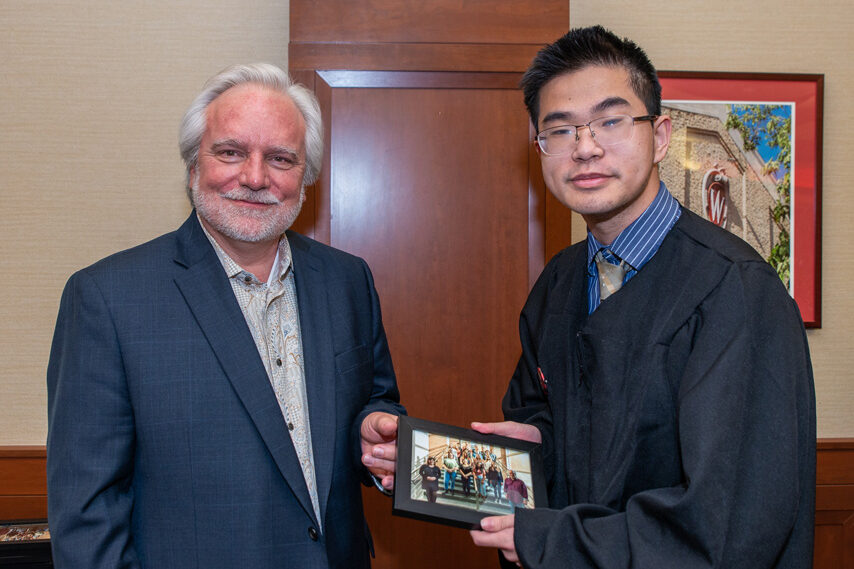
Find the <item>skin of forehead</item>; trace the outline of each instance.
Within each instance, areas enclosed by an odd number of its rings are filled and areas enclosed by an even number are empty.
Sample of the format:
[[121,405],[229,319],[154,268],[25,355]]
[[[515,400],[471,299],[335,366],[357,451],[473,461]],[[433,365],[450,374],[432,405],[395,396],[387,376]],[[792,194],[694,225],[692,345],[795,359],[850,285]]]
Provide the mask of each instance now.
[[[206,111],[207,125],[206,134],[211,135],[211,125],[220,130],[224,128],[227,130],[236,124],[238,129],[247,123],[256,122],[272,114],[277,115],[290,125],[300,129],[304,133],[305,121],[295,104],[289,96],[274,89],[258,84],[249,83],[236,86],[227,90],[214,100],[208,107]],[[211,142],[215,144],[233,138],[227,135],[223,138]],[[253,114],[253,110],[262,112]],[[259,134],[264,129],[258,129]]]
[[[632,106],[639,105],[646,113],[646,108],[643,102],[635,92],[632,86],[629,71],[622,66],[594,65],[588,65],[577,70],[557,75],[545,83],[538,94],[540,106],[540,130],[547,128],[545,123],[557,120],[553,117],[559,116],[561,120],[573,120],[585,124],[589,121],[600,117],[595,114],[619,106],[624,106],[628,112]],[[543,114],[543,93],[553,87],[559,82],[565,86],[567,78],[585,75],[588,82],[592,78],[601,82],[610,81],[614,72],[622,76],[622,86],[626,87],[624,93],[604,93],[585,109],[575,109],[559,108]],[[572,92],[589,99],[589,93],[577,88],[573,85]],[[587,120],[580,122],[581,117]]]

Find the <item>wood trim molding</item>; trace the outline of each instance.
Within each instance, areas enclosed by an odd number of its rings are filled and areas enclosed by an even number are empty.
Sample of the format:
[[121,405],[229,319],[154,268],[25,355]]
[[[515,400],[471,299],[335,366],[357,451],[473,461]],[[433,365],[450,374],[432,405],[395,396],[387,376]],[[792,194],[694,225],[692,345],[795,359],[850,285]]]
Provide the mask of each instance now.
[[[818,439],[817,444],[817,459],[815,568],[820,569],[834,567],[845,569],[854,569],[854,438]],[[0,446],[0,521],[42,520],[47,518],[46,473],[46,450],[44,446]]]
[[817,443],[816,472],[816,512],[850,510],[854,516],[854,438],[840,438],[838,439],[819,439]]
[[[0,446],[0,520],[43,519],[47,515],[46,492],[46,451],[44,446]],[[854,516],[854,437],[833,439],[818,439],[817,444],[817,477],[816,500],[817,522],[823,523]]]
[[46,473],[46,450],[44,446],[0,446],[0,521],[9,521],[47,519]]
[[331,88],[424,89],[517,89],[522,74],[514,72],[474,72],[466,73],[439,71],[377,71],[355,70],[323,70],[316,73]]
[[569,3],[565,0],[474,0],[463,3],[444,0],[433,2],[402,2],[398,0],[374,0],[370,2],[335,0],[319,3],[308,0],[290,0],[290,36],[288,60],[290,69],[327,70],[331,69],[431,71],[524,72],[536,54],[545,44],[565,33],[569,22]]
[[355,1],[351,0],[328,0],[322,3],[310,0],[290,0],[290,42],[316,42],[391,43],[488,44],[497,43],[530,44],[551,41],[567,31],[569,20],[569,2],[562,0],[469,0],[463,2],[452,0],[436,0],[429,2],[390,0]]
[[815,549],[814,564],[815,569],[835,568],[846,569],[854,569],[854,438],[841,438],[839,439],[819,439],[817,446],[816,479]]
[[290,69],[338,69],[422,71],[426,70],[502,72],[525,72],[536,54],[543,46],[538,44],[446,44],[428,43],[424,44],[402,43],[296,42],[290,41],[288,59]]

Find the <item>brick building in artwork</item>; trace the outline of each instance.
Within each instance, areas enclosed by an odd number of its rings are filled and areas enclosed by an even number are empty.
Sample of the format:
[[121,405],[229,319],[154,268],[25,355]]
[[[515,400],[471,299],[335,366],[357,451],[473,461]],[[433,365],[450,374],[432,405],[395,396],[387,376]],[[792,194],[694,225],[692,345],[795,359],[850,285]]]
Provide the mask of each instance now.
[[778,231],[770,214],[776,200],[776,180],[773,174],[763,174],[764,161],[757,151],[745,151],[741,136],[737,131],[725,129],[728,105],[721,103],[679,103],[663,101],[663,112],[671,117],[673,125],[670,148],[665,159],[660,165],[660,175],[670,191],[685,207],[714,222],[742,238],[757,250],[764,258],[768,258],[772,247],[776,242]]

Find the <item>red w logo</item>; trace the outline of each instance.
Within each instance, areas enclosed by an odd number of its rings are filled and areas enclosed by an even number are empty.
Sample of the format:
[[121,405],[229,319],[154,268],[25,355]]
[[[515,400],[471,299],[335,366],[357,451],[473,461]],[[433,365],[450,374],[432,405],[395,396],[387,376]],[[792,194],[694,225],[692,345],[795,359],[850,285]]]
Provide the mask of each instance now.
[[719,181],[714,181],[708,186],[707,207],[707,215],[710,221],[719,226],[723,226],[727,218],[727,209],[726,188]]

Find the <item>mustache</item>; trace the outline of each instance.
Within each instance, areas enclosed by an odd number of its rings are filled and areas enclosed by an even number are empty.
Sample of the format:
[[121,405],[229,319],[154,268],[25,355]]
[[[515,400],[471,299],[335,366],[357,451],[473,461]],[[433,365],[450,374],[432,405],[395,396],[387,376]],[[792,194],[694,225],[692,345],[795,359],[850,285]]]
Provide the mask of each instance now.
[[226,199],[268,205],[274,205],[282,203],[267,190],[253,190],[242,187],[238,187],[221,194],[222,197]]

